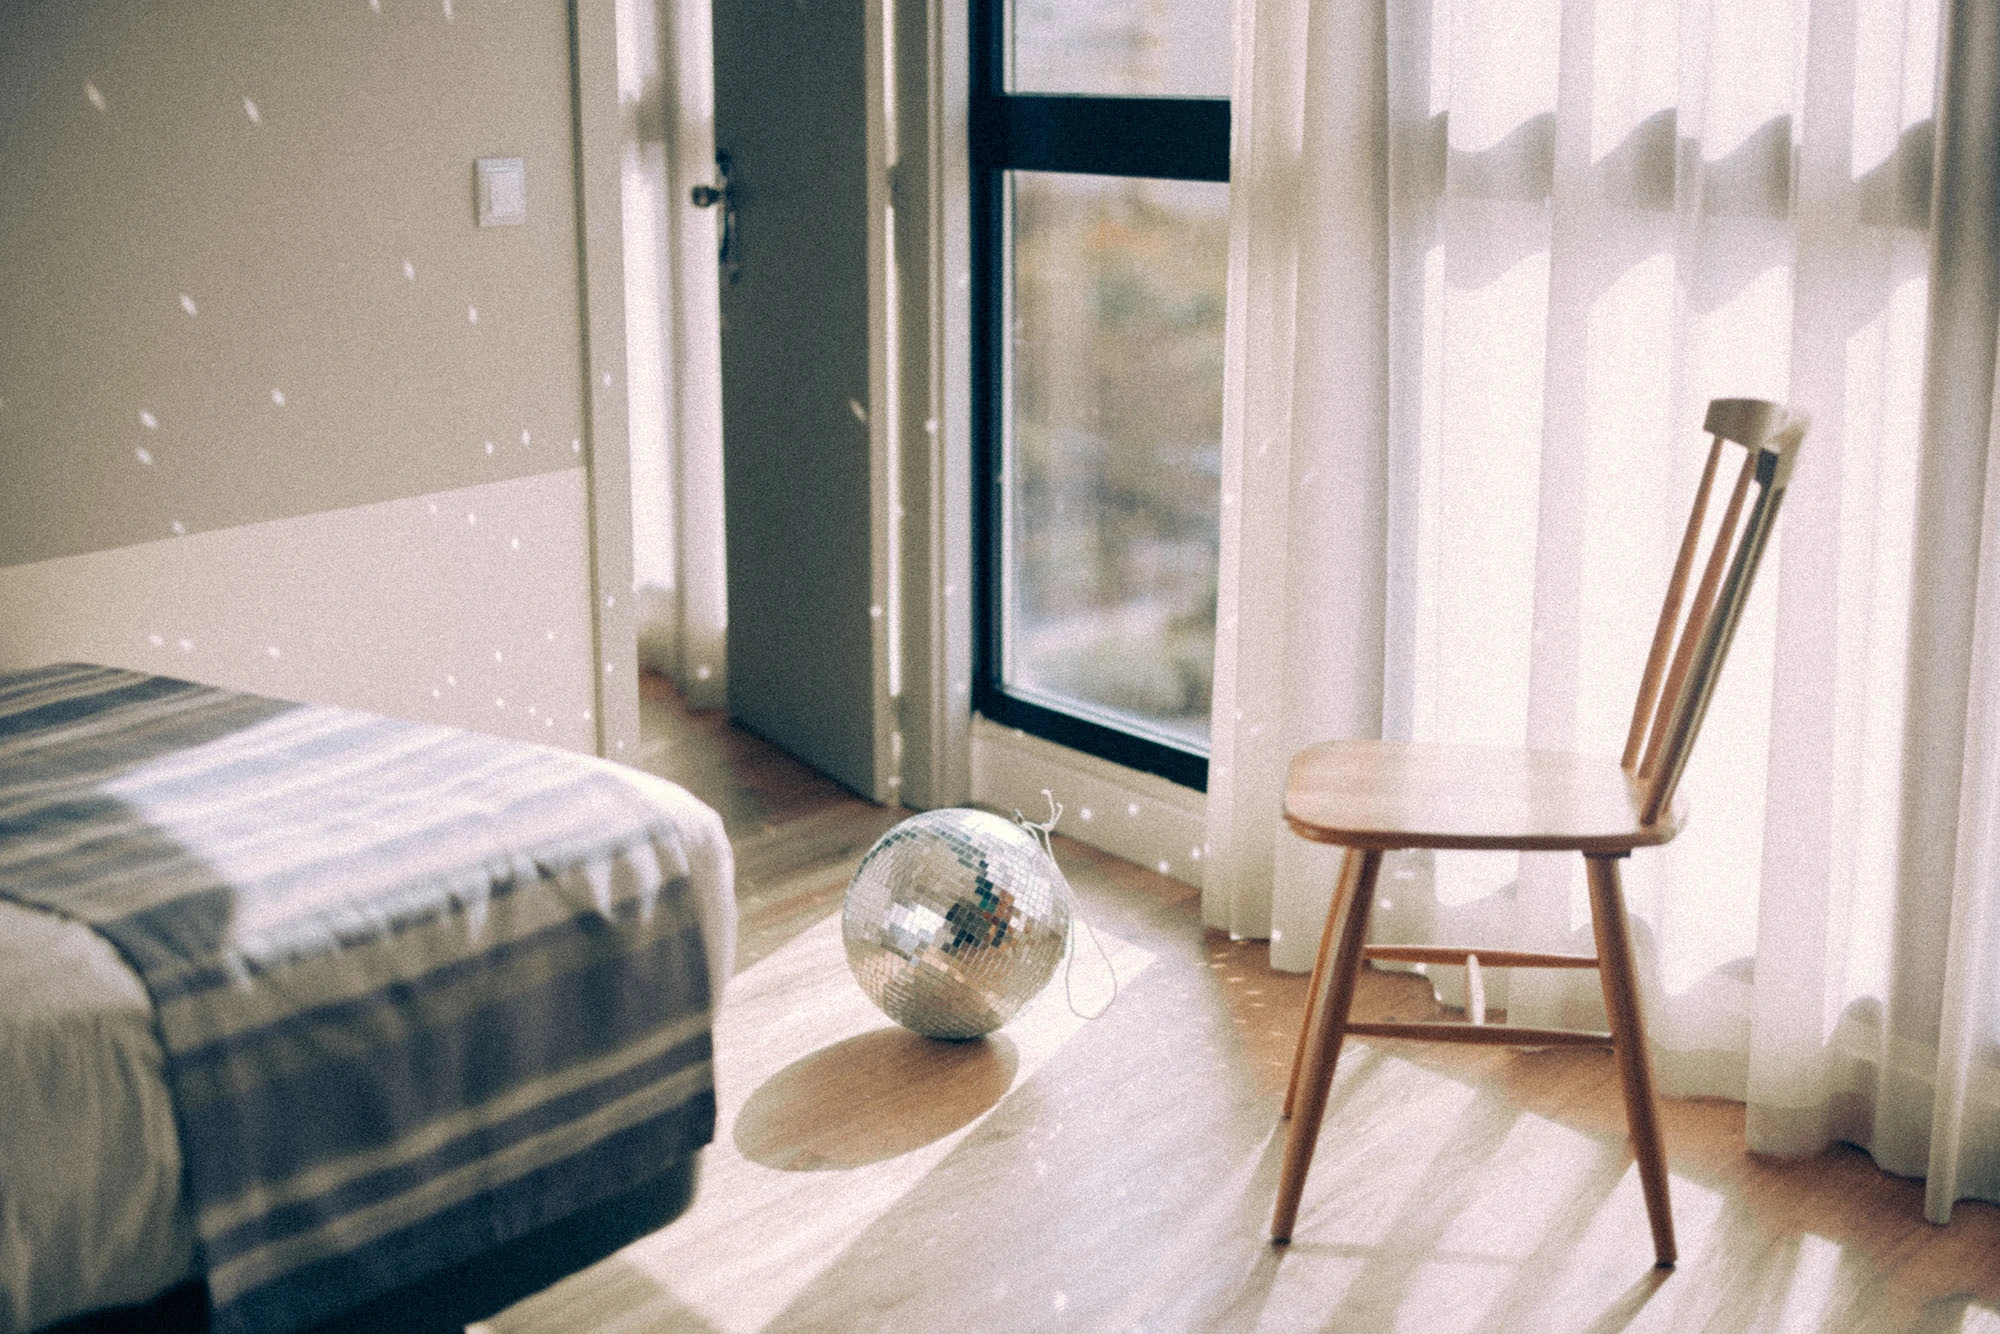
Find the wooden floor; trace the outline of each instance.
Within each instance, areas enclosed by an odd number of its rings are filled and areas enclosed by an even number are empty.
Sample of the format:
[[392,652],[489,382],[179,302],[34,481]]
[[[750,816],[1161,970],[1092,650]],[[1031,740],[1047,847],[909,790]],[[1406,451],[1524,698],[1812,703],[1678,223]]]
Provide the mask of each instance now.
[[[2000,1208],[1962,1202],[1947,1229],[1921,1221],[1921,1185],[1886,1176],[1851,1148],[1796,1163],[1763,1162],[1744,1153],[1740,1105],[1672,1100],[1663,1109],[1682,1264],[1656,1272],[1609,1053],[1348,1044],[1292,1245],[1275,1249],[1264,1239],[1282,1145],[1277,1110],[1304,994],[1303,978],[1268,971],[1264,947],[1202,931],[1195,890],[1059,837],[1055,851],[1116,963],[1122,989],[1111,1011],[1093,1023],[1073,1015],[1060,978],[997,1037],[971,1044],[929,1043],[892,1026],[861,995],[846,972],[836,917],[847,879],[873,839],[905,813],[861,803],[712,715],[689,715],[662,685],[647,687],[648,767],[682,783],[721,811],[735,845],[742,923],[739,970],[717,1028],[720,1122],[693,1209],[675,1224],[487,1322],[491,1331],[1114,1330],[1975,1330],[2000,1332]],[[1369,1017],[1423,1018],[1435,1010],[1422,981],[1370,972],[1356,1006]],[[1104,998],[1103,964],[1083,950],[1071,980],[1080,1010]]]

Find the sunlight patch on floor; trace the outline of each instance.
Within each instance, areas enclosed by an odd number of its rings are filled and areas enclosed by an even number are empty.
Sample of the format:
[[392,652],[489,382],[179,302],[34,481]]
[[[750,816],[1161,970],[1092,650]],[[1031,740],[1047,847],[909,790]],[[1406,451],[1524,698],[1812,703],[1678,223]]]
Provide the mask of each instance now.
[[[1732,1273],[1748,1258],[1725,1252],[1741,1246],[1741,1236],[1722,1226],[1725,1200],[1717,1191],[1669,1170],[1669,1188],[1680,1267],[1676,1270],[1650,1270],[1653,1246],[1640,1180],[1623,1135],[1605,1145],[1620,1165],[1616,1185],[1599,1199],[1586,1227],[1566,1249],[1579,1256],[1600,1257],[1594,1264],[1578,1265],[1564,1261],[1558,1283],[1552,1284],[1542,1308],[1552,1312],[1596,1311],[1608,1319],[1608,1313],[1627,1308],[1615,1327],[1664,1332],[1703,1327],[1719,1294],[1711,1281],[1676,1282],[1685,1273]],[[1605,1256],[1618,1257],[1618,1263],[1606,1263]]]
[[[1478,1087],[1356,1043],[1344,1049],[1306,1184],[1293,1240],[1369,1247],[1393,1238],[1399,1218],[1406,1216],[1426,1190],[1436,1191],[1436,1162],[1454,1148],[1453,1132],[1482,1096]],[[1372,1166],[1366,1174],[1342,1171],[1345,1162],[1364,1161]],[[1384,1068],[1371,1073],[1366,1053],[1374,1054]],[[1386,1104],[1401,1104],[1400,1114]]]
[[1837,1288],[1837,1273],[1842,1254],[1842,1247],[1823,1237],[1808,1232],[1799,1238],[1797,1253],[1782,1309],[1777,1320],[1777,1329],[1806,1331],[1821,1328]]
[[[1329,1110],[1293,1243],[1279,1252],[1272,1272],[1247,1275],[1248,1326],[1261,1330],[1291,1329],[1305,1310],[1343,1326],[1410,1329],[1430,1334],[1459,1329],[1531,1328],[1564,1312],[1599,1311],[1647,1328],[1674,1329],[1674,1319],[1657,1320],[1695,1295],[1665,1282],[1667,1271],[1652,1270],[1652,1241],[1637,1171],[1625,1141],[1579,1131],[1382,1049],[1372,1070],[1356,1069],[1346,1105]],[[1725,1201],[1716,1192],[1684,1177],[1672,1176],[1674,1213],[1682,1254],[1689,1257],[1710,1250]],[[1831,1288],[1808,1273],[1799,1290],[1802,1309]],[[1630,1257],[1626,1264],[1577,1266],[1578,1255]],[[1334,1098],[1339,1101],[1348,1067],[1344,1061]]]
[[1447,1228],[1440,1243],[1444,1250],[1517,1261],[1525,1260],[1545,1242],[1550,1233],[1571,1226],[1577,1202],[1589,1198],[1585,1188],[1590,1178],[1602,1172],[1608,1145],[1536,1114],[1522,1113],[1490,1156],[1489,1162],[1532,1165],[1535,1189],[1490,1189],[1460,1211]]
[[[738,1148],[736,1120],[748,1100],[802,1058],[883,1028],[890,1023],[850,979],[837,916],[815,926],[732,981],[716,1030],[719,1111],[715,1142],[704,1151],[695,1203],[682,1218],[620,1252],[614,1262],[646,1276],[651,1294],[634,1294],[617,1314],[619,1326],[755,1331],[771,1321],[1005,1101],[1004,1095],[959,1128],[894,1156],[831,1170],[789,1170],[748,1160]],[[1012,1089],[1030,1079],[1086,1022],[1071,1012],[1060,976],[1000,1032],[1017,1056]],[[1129,984],[1154,960],[1152,955],[1105,933],[1101,936],[1122,984]],[[861,1122],[898,1116],[890,1097],[847,1109]],[[801,1088],[790,1095],[809,1100],[813,1091]],[[825,1115],[838,1117],[844,1109],[827,1105]],[[1084,1001],[1079,961],[1079,1002]]]

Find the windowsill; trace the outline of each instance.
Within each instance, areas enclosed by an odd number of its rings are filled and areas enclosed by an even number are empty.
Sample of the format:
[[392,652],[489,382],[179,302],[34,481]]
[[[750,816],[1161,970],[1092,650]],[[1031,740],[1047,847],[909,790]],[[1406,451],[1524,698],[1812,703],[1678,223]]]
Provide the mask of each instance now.
[[970,737],[972,801],[1010,814],[1017,809],[1030,820],[1045,819],[1049,808],[1042,789],[1050,790],[1063,809],[1057,832],[1196,887],[1201,886],[1206,794],[1066,747],[974,715]]

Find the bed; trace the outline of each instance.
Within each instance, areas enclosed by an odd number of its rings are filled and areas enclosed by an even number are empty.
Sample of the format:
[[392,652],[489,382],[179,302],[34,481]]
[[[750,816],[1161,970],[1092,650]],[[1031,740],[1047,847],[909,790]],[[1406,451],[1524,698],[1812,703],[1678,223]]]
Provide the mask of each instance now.
[[484,1315],[656,1227],[688,1203],[697,1152],[714,1130],[710,1019],[734,947],[733,864],[719,818],[676,786],[599,760],[461,731],[245,695],[144,673],[69,663],[0,677],[0,1330],[449,1328]]

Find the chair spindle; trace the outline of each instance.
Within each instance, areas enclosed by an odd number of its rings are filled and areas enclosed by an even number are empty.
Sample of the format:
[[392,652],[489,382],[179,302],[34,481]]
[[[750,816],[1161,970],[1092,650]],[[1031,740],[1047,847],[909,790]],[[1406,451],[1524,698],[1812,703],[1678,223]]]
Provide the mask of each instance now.
[[1661,610],[1630,724],[1620,766],[1629,771],[1636,771],[1663,676],[1678,627],[1680,609],[1699,544],[1700,532],[1721,456],[1724,437],[1714,435]]
[[1697,645],[1702,641],[1711,618],[1749,486],[1755,474],[1758,452],[1754,447],[1749,450],[1719,524],[1700,585],[1679,636],[1671,667],[1657,704],[1644,755],[1637,772],[1642,780],[1651,780],[1658,769],[1664,734],[1687,678]]

